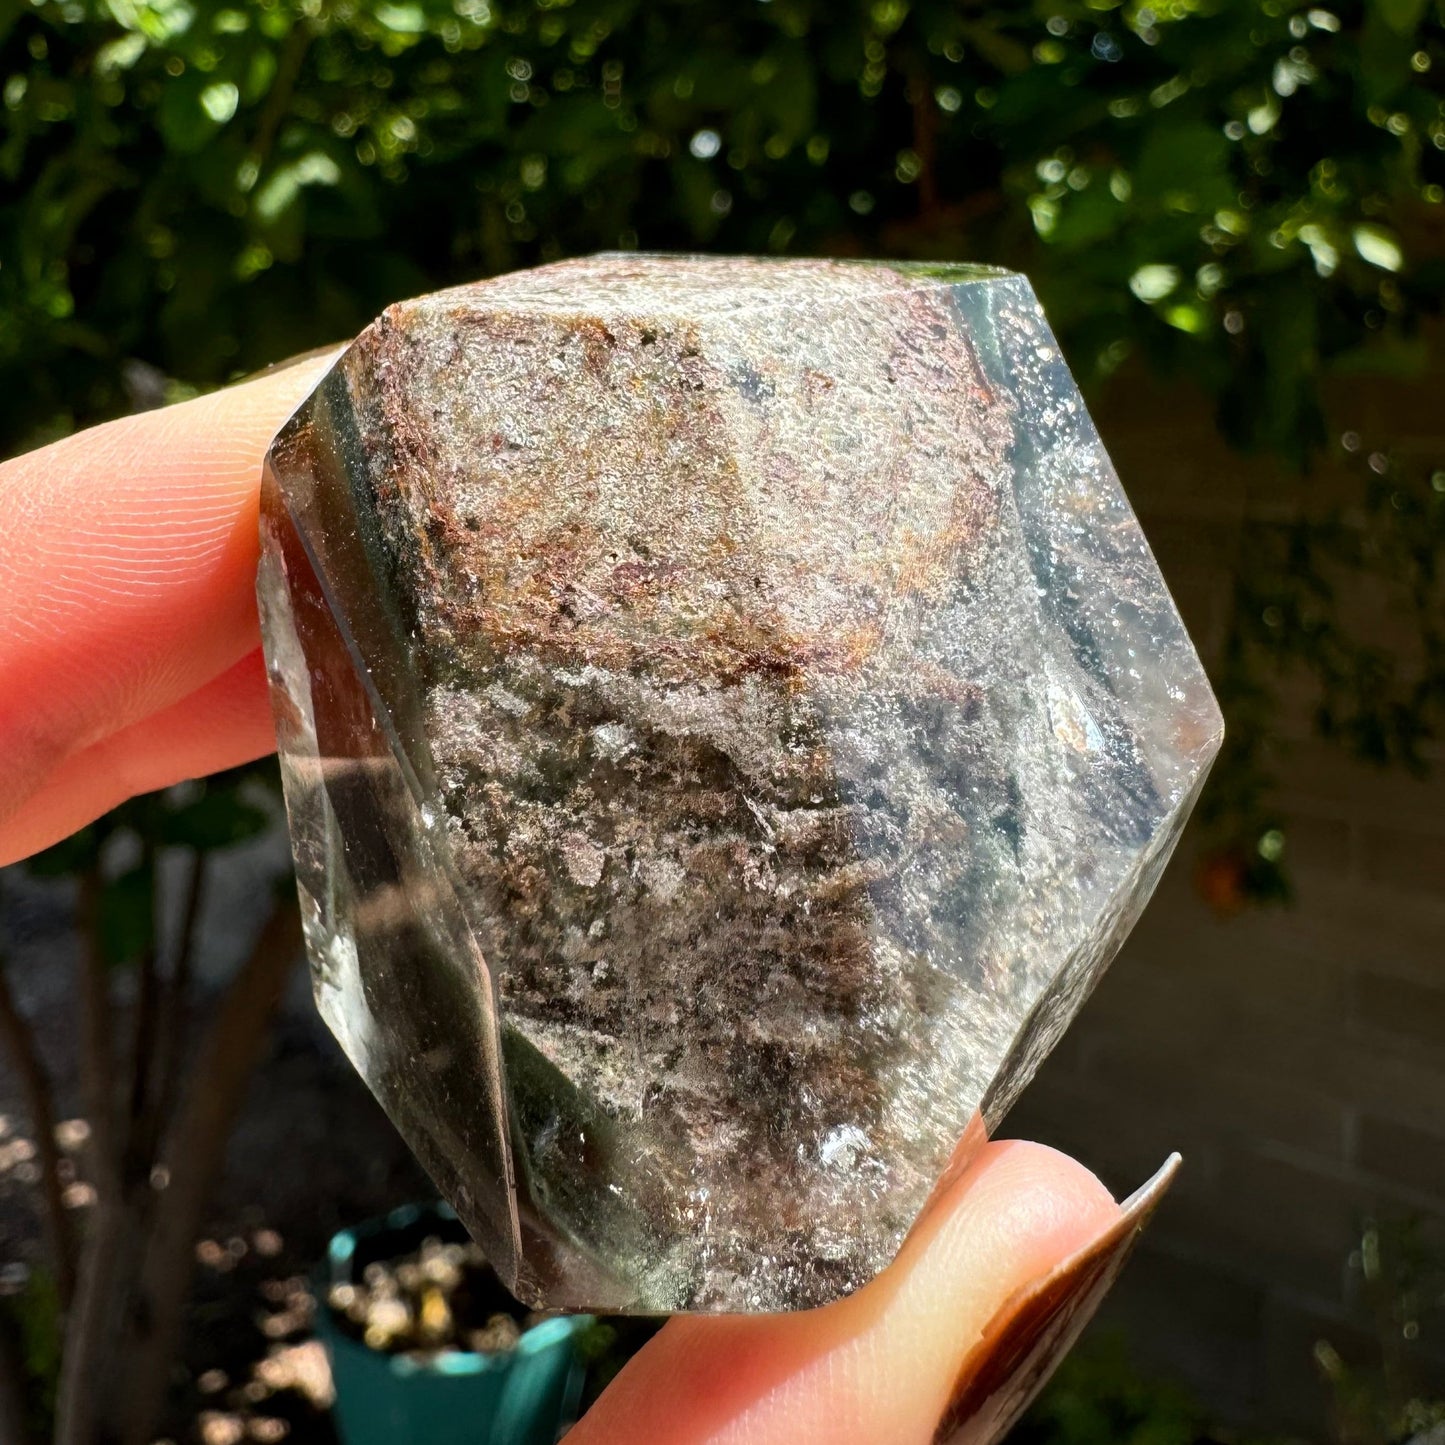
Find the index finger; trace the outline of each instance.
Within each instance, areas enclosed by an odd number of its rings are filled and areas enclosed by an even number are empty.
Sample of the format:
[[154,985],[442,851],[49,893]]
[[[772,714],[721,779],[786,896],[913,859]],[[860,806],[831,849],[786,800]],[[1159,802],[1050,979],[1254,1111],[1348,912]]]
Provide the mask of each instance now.
[[[173,781],[254,757],[269,747],[269,715],[260,670],[245,663],[260,645],[254,591],[261,464],[271,438],[335,358],[328,352],[196,400],[99,426],[0,466],[0,836],[0,863],[19,851],[11,825],[23,832],[26,849],[44,844],[117,802],[115,780]],[[197,710],[182,771],[168,779],[142,724],[207,692],[224,694],[227,725],[210,741],[207,709]],[[106,759],[109,776],[78,764],[93,750]]]

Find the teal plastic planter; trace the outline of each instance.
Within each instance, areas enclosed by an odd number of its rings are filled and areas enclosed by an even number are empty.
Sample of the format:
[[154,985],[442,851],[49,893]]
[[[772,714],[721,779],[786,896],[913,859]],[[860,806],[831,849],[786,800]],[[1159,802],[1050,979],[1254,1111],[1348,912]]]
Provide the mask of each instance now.
[[459,1228],[455,1214],[445,1205],[403,1207],[387,1216],[337,1234],[330,1242],[317,1311],[317,1332],[329,1353],[335,1388],[335,1420],[345,1445],[551,1445],[574,1416],[584,1375],[576,1349],[578,1337],[594,1320],[585,1315],[550,1318],[526,1331],[513,1351],[498,1356],[452,1351],[424,1361],[376,1352],[341,1331],[324,1301],[330,1286],[358,1278],[366,1263],[411,1252],[429,1234],[454,1235]]

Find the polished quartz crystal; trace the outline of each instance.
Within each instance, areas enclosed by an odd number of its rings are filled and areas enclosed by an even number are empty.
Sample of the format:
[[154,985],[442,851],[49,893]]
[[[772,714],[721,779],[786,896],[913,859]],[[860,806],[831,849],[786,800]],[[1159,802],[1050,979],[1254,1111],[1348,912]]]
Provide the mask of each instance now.
[[393,306],[353,344],[273,443],[265,475],[260,600],[310,961],[319,1008],[355,1064],[514,1291],[534,1306],[650,1310],[776,1310],[818,1305],[857,1287],[890,1261],[960,1139],[995,1125],[1087,995],[1153,888],[1219,743],[1220,716],[1188,638],[1027,281],[983,267],[627,256],[553,265]]

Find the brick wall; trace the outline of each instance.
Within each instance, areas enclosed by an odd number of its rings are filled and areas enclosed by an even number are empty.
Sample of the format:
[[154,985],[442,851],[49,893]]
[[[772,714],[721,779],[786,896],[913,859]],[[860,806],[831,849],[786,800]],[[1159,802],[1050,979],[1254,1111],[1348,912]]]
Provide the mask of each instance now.
[[[1307,1429],[1318,1428],[1327,1400],[1311,1350],[1320,1337],[1365,1360],[1379,1349],[1349,1256],[1364,1218],[1420,1218],[1436,1234],[1445,1264],[1445,766],[1424,781],[1362,765],[1310,736],[1290,698],[1281,715],[1280,799],[1287,815],[1286,854],[1297,895],[1290,906],[1216,919],[1194,888],[1188,838],[1137,931],[1061,1046],[1007,1121],[1005,1133],[1034,1136],[1077,1154],[1119,1191],[1131,1189],[1177,1147],[1186,1167],[1100,1326],[1124,1326],[1138,1358],[1182,1378],[1223,1416]],[[1268,462],[1244,462],[1221,443],[1197,397],[1131,380],[1106,397],[1097,420],[1208,666],[1222,636],[1240,527],[1280,506],[1280,475]],[[1367,443],[1445,456],[1438,399],[1426,387],[1360,387],[1348,400]],[[1421,1355],[1420,1374],[1445,1396],[1445,1368]],[[1334,490],[1342,479],[1323,476],[1308,485]]]

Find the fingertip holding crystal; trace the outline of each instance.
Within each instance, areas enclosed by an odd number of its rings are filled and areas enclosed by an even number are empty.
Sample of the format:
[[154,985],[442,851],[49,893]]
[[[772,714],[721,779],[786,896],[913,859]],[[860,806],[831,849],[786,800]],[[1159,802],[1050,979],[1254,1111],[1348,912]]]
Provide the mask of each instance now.
[[1005,271],[897,264],[614,256],[545,267],[394,306],[356,341],[278,437],[266,461],[259,598],[316,1000],[343,1047],[515,1292],[538,1307],[650,1310],[777,1310],[818,1305],[858,1287],[889,1262],[974,1113],[995,1125],[1087,995],[1154,887],[1221,739],[1220,715],[1188,638],[1027,282]]

